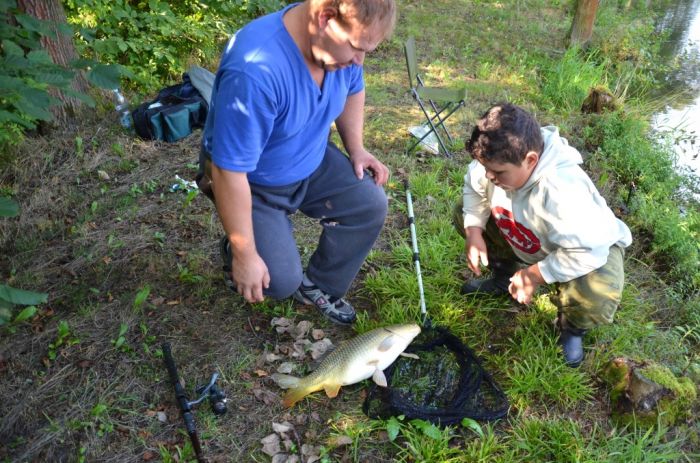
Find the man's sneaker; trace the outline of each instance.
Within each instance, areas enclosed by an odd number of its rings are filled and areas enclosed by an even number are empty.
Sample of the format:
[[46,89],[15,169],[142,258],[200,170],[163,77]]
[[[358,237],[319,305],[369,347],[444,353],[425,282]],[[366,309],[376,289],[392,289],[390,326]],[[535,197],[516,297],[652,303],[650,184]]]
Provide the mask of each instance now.
[[223,262],[223,266],[222,268],[224,276],[224,281],[227,287],[234,292],[238,293],[236,286],[232,278],[232,255],[229,241],[227,236],[223,236],[220,242],[220,254]]
[[348,302],[341,298],[327,294],[315,285],[307,286],[302,283],[293,295],[294,299],[306,305],[315,305],[321,312],[325,316],[332,322],[343,325],[348,325],[353,323],[357,317],[354,308]]

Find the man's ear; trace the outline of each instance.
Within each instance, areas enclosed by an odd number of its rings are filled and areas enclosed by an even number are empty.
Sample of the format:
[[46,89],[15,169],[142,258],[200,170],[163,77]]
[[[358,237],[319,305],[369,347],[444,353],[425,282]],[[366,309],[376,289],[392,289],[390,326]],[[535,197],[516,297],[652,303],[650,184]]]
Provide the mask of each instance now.
[[524,159],[525,164],[528,169],[534,169],[534,168],[537,164],[539,160],[540,156],[537,152],[533,151],[529,151],[526,155]]
[[328,21],[338,16],[338,12],[337,8],[330,6],[326,6],[321,9],[318,16],[318,25],[319,29],[323,29],[328,25]]

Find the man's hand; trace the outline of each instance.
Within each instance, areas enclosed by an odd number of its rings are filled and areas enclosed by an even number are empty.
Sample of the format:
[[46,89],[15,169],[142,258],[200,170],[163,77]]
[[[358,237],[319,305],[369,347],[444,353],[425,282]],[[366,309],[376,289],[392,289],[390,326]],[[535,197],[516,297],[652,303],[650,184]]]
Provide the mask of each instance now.
[[232,265],[233,271],[231,275],[238,292],[249,302],[254,303],[264,301],[263,289],[269,287],[270,277],[267,266],[261,257],[256,252],[251,255],[237,258],[234,254]]
[[544,283],[544,280],[536,263],[526,268],[518,271],[510,278],[509,293],[516,301],[522,304],[529,304],[532,300],[533,295],[540,284]]
[[486,244],[482,236],[483,230],[478,227],[467,227],[465,230],[466,241],[465,242],[465,251],[467,259],[468,268],[477,276],[481,276],[480,264],[488,267],[488,256]]
[[360,181],[364,176],[364,170],[366,169],[372,173],[376,184],[382,186],[387,182],[389,175],[389,171],[386,166],[366,150],[362,149],[354,152],[350,155],[350,159],[353,165],[355,174]]
[[231,247],[233,272],[231,276],[238,292],[250,303],[263,301],[263,289],[269,287],[270,279],[268,268],[256,250],[252,220],[252,203],[250,187],[245,172],[238,172],[223,170],[212,163],[212,185],[215,197],[220,199],[216,201],[217,210]]

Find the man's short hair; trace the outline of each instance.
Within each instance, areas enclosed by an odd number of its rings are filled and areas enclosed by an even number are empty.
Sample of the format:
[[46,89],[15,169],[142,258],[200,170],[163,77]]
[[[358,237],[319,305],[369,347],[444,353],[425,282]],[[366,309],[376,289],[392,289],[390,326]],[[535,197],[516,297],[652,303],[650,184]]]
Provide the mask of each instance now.
[[390,36],[394,29],[396,21],[396,5],[395,0],[310,0],[316,8],[333,7],[338,10],[338,21],[347,26],[350,18],[354,19],[360,24],[367,26],[377,24],[381,26],[384,33],[384,38]]
[[466,148],[473,158],[489,161],[504,162],[520,165],[528,152],[532,151],[541,154],[544,148],[544,143],[539,124],[533,115],[518,106],[508,103],[501,103],[492,107],[481,116],[473,130],[470,138],[466,144]]

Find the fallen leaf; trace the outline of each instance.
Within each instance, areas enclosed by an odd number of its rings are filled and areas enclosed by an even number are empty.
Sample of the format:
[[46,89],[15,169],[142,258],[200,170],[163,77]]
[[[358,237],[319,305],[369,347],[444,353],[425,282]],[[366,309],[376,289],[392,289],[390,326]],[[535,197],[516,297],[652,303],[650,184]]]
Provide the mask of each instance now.
[[303,444],[301,450],[301,454],[306,457],[305,460],[306,463],[313,463],[320,460],[321,450],[319,446],[313,446],[309,444]]
[[278,395],[268,390],[257,388],[253,388],[253,393],[257,400],[261,401],[267,405],[276,404],[274,403],[279,403],[280,399]]
[[281,451],[280,443],[280,439],[278,435],[273,433],[260,440],[261,444],[263,445],[262,450],[264,453],[270,456],[273,456],[280,453]]
[[277,433],[285,433],[290,431],[294,429],[294,427],[291,423],[285,421],[285,422],[281,423],[277,423],[273,422],[272,425],[273,430]]
[[267,372],[263,370],[258,369],[254,371],[257,376],[260,377],[264,377],[268,376],[268,374]]
[[294,351],[290,354],[294,358],[304,358],[307,350],[307,346],[311,345],[311,341],[306,339],[302,339],[304,340],[299,340],[295,341],[292,347]]
[[166,305],[172,306],[174,305],[178,305],[182,302],[179,300],[171,300],[166,302]]
[[318,341],[324,338],[325,336],[325,334],[323,330],[321,329],[313,329],[311,333],[312,338],[316,341]]
[[352,444],[353,440],[351,437],[347,436],[333,436],[335,437],[331,437],[328,441],[328,445],[332,447],[337,447]]
[[313,360],[317,360],[326,353],[329,349],[333,347],[332,343],[329,338],[324,338],[324,339],[316,342],[312,344],[310,350],[311,356]]
[[110,180],[110,178],[106,171],[102,170],[98,170],[97,173],[99,178],[106,181]]
[[155,457],[156,459],[156,453],[149,450],[147,450],[142,456],[143,461],[149,461],[154,459]]
[[296,339],[301,339],[306,337],[312,327],[312,322],[305,320],[301,320],[297,325],[294,330],[293,335]]
[[294,369],[295,365],[293,363],[289,362],[284,362],[278,366],[277,371],[278,373],[287,374],[291,373]]
[[167,423],[168,421],[167,415],[165,412],[161,411],[160,411],[155,415],[157,415],[157,419],[162,423]]
[[283,356],[273,353],[269,353],[265,355],[264,360],[267,363],[272,363],[283,358]]
[[92,365],[92,361],[88,359],[82,359],[78,361],[77,360],[76,365],[80,368],[85,369],[91,367]]
[[289,455],[282,453],[278,453],[272,457],[271,463],[288,463],[288,459]]
[[165,302],[165,298],[163,297],[156,297],[151,300],[151,303],[156,306],[163,304]]
[[110,264],[112,260],[111,257],[107,256],[104,256],[102,259],[102,260],[106,265]]

